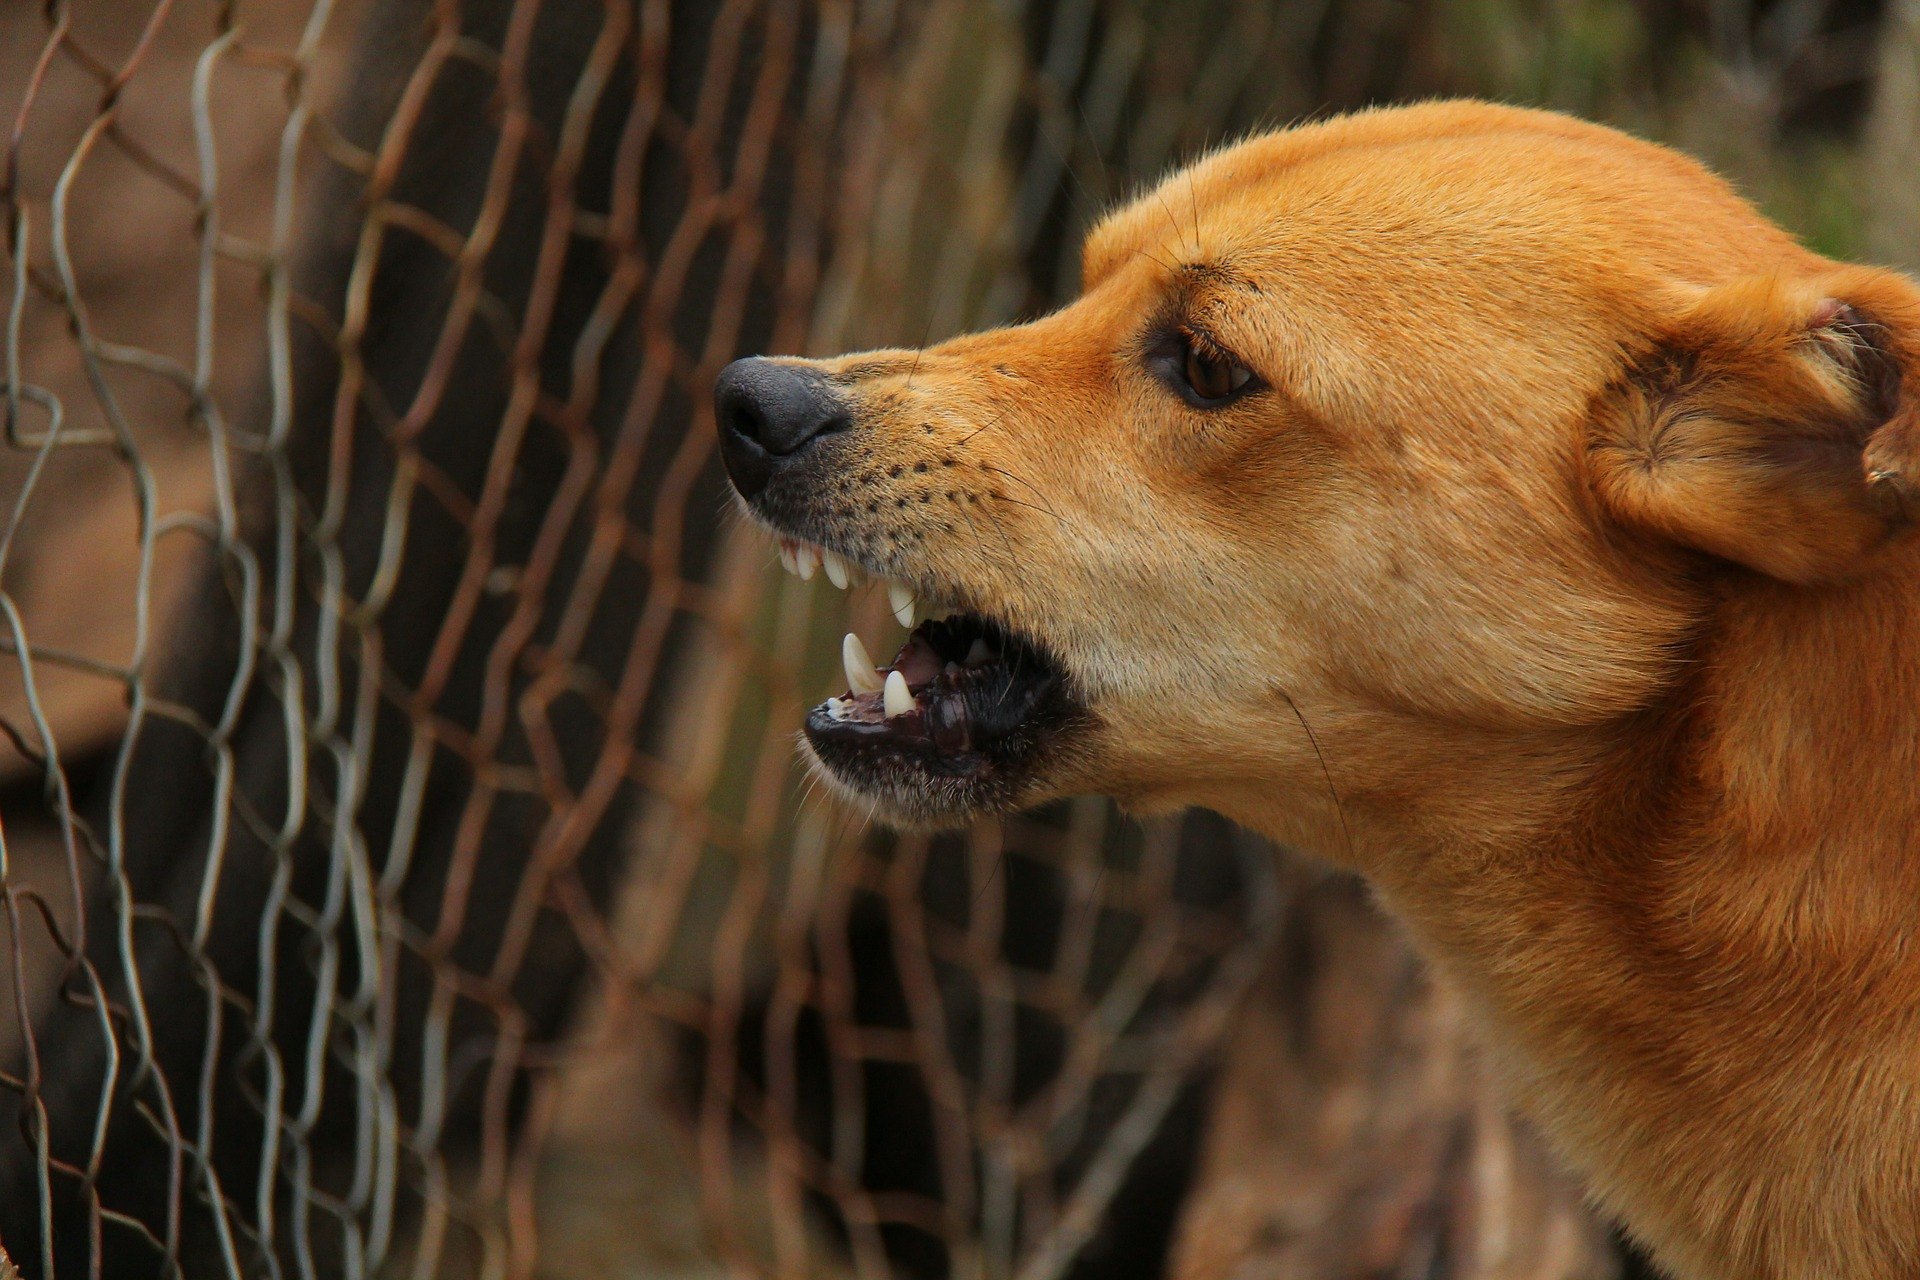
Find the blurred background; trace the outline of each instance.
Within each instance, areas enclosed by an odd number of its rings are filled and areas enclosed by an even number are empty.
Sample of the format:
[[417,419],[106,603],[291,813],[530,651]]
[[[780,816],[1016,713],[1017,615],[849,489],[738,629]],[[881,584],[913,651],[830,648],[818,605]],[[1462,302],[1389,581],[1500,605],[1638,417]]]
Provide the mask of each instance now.
[[25,1276],[1058,1277],[1595,1277],[1646,1273],[1506,1109],[1464,1030],[1459,1000],[1426,972],[1356,883],[1200,815],[1142,825],[1088,799],[938,839],[890,836],[805,790],[790,745],[803,708],[835,690],[839,634],[894,643],[882,593],[797,582],[727,514],[707,405],[713,376],[734,355],[914,344],[1044,311],[1075,292],[1079,235],[1101,210],[1195,153],[1244,133],[1372,104],[1463,93],[1568,110],[1687,148],[1821,252],[1912,268],[1920,256],[1920,2],[1889,0],[21,0],[0,9],[6,315],[0,542],[0,1246]]

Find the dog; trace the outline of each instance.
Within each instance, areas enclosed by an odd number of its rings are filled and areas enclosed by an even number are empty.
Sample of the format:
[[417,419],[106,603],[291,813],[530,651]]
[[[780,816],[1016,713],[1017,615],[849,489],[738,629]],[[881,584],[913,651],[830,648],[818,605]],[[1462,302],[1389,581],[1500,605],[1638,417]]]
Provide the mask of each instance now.
[[1045,318],[916,350],[735,362],[715,386],[722,456],[741,503],[801,576],[882,577],[910,635],[884,668],[847,639],[847,690],[807,713],[804,750],[832,787],[896,823],[941,825],[1073,793],[1106,792],[1138,812],[1207,805],[1263,834],[1363,872],[1427,955],[1463,989],[1510,1094],[1655,1260],[1681,1280],[1920,1278],[1920,513],[1920,288],[1897,273],[1833,262],[1802,247],[1691,158],[1572,118],[1469,101],[1354,113],[1245,141],[1209,154],[1104,218],[1085,240],[1080,298]]

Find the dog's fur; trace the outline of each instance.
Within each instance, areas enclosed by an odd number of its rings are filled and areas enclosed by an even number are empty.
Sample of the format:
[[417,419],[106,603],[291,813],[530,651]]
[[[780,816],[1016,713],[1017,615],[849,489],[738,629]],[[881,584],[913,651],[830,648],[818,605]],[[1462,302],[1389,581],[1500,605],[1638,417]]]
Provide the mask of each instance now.
[[[1107,218],[1086,241],[1083,297],[1048,318],[914,352],[871,353],[823,363],[854,409],[844,448],[866,467],[834,512],[843,549],[879,571],[1009,622],[1056,653],[1091,715],[1023,798],[1098,789],[1141,809],[1206,804],[1271,836],[1360,868],[1473,1001],[1518,1099],[1663,1265],[1687,1280],[1920,1276],[1920,541],[1909,533],[1920,466],[1920,290],[1898,274],[1835,264],[1800,247],[1700,166],[1673,152],[1553,114],[1450,102],[1350,116],[1247,141],[1209,156]],[[1142,356],[1155,333],[1180,324],[1207,332],[1264,384],[1218,409],[1188,405]]]

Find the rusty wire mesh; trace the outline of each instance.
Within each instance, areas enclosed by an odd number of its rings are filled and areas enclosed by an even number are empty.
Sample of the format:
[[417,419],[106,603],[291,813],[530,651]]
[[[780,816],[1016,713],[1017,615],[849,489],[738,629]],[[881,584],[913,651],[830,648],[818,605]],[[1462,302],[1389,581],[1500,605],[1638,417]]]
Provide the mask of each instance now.
[[[1,547],[12,747],[4,877],[10,987],[0,1237],[30,1274],[526,1274],[542,1264],[543,1168],[553,1132],[611,1110],[670,1116],[649,1133],[678,1153],[713,1256],[743,1270],[1061,1274],[1204,1057],[1253,966],[1268,872],[1230,835],[1122,828],[1097,803],[952,841],[886,841],[796,800],[789,737],[848,610],[795,583],[768,583],[761,549],[722,529],[705,390],[733,354],[948,331],[1040,303],[1066,277],[1062,176],[1077,151],[1118,148],[1121,110],[1152,62],[1145,9],[849,3],[215,3],[158,3],[8,13],[8,529]],[[1232,110],[1224,99],[1133,130],[1157,156]],[[863,1135],[873,1089],[922,1099],[922,1121]],[[854,624],[877,630],[879,603],[853,599]]]
[[0,625],[0,875],[7,941],[0,1017],[0,1241],[28,1276],[818,1274],[1052,1277],[1095,1265],[1130,1276],[1157,1257],[1129,1225],[1172,1220],[1191,1158],[1163,1145],[1260,967],[1285,897],[1313,878],[1205,815],[1140,827],[1090,800],[941,839],[889,837],[802,796],[789,741],[802,707],[826,693],[839,631],[887,632],[885,603],[784,579],[725,516],[706,401],[714,374],[735,354],[913,343],[1046,307],[1074,287],[1078,229],[1136,180],[1248,123],[1457,83],[1423,42],[1432,6],[1188,0],[150,0],[47,4],[0,11],[7,285]]

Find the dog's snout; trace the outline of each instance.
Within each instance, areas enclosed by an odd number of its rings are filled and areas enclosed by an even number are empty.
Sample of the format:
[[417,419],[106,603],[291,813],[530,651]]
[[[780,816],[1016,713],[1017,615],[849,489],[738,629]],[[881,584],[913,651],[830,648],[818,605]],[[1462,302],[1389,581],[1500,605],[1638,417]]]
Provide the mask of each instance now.
[[737,490],[749,500],[762,491],[780,468],[821,437],[846,429],[852,424],[847,407],[820,370],[753,356],[732,362],[722,371],[715,388],[715,406],[724,463]]

